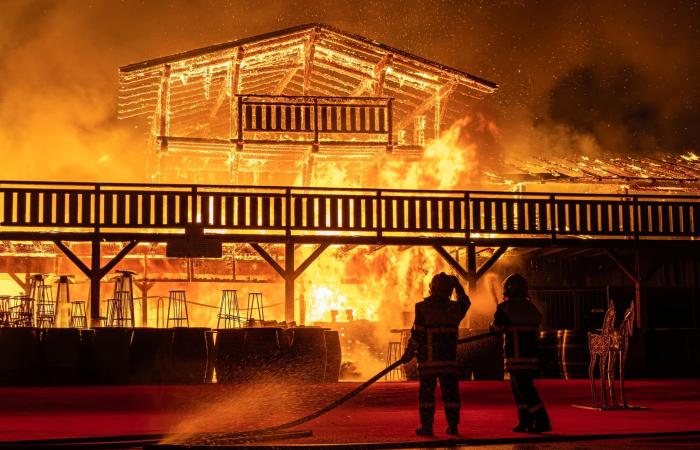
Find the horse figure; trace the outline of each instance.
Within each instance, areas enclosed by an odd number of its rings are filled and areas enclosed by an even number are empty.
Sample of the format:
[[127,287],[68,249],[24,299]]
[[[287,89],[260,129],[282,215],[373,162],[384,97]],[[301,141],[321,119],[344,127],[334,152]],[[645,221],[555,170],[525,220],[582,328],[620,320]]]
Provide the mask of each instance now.
[[616,313],[612,300],[609,300],[607,310],[604,319],[603,327],[600,334],[588,332],[588,344],[590,356],[589,370],[588,370],[594,406],[597,408],[597,401],[595,381],[595,366],[597,360],[599,367],[599,371],[601,379],[602,403],[603,408],[607,407],[608,398],[607,393],[607,387],[610,386],[613,400],[615,398],[614,391],[614,373],[612,378],[609,370],[610,366],[611,349],[614,338],[614,328]]
[[[617,359],[619,366],[620,395],[623,408],[628,408],[625,396],[624,385],[626,359],[629,346],[629,338],[633,333],[635,316],[634,301],[632,301],[629,308],[626,311],[619,329],[614,335],[611,348],[611,352],[608,364],[609,379],[614,383],[615,370],[615,360]],[[613,392],[613,402],[615,402],[614,391]]]

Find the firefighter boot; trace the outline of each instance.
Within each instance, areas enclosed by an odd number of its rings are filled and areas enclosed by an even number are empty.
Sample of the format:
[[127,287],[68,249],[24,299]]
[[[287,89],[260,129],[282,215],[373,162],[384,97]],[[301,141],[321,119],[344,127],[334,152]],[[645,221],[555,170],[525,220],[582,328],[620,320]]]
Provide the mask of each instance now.
[[421,436],[433,436],[433,431],[432,424],[427,425],[423,424],[420,428],[416,429],[416,435]]
[[532,426],[532,418],[528,409],[526,405],[522,407],[518,407],[518,422],[517,426],[513,428],[513,432],[517,432],[522,433],[529,432]]
[[533,423],[529,431],[533,433],[541,433],[551,431],[552,429],[549,417],[546,410],[542,404],[542,407],[534,412],[532,415],[533,419]]
[[446,416],[448,424],[448,429],[447,427],[446,433],[449,435],[457,436],[458,434],[459,412],[459,408],[446,408]]

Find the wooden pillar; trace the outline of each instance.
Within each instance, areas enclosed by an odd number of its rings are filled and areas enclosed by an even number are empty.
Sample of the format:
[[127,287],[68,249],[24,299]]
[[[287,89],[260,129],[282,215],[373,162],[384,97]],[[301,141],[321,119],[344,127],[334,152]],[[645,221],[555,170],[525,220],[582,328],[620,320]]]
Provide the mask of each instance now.
[[159,98],[158,137],[160,144],[160,148],[158,152],[158,171],[156,181],[160,182],[164,181],[164,177],[165,163],[164,159],[168,149],[168,142],[167,138],[169,135],[170,81],[171,68],[169,64],[165,64],[163,68]]
[[467,260],[468,284],[470,292],[472,293],[476,290],[477,278],[476,271],[477,273],[476,250],[476,244],[469,244],[467,247]]
[[100,303],[101,293],[100,284],[102,276],[101,263],[100,243],[99,239],[92,239],[91,255],[90,276],[90,315],[93,327],[101,326],[100,319],[101,315],[100,308]]
[[315,45],[317,38],[317,30],[315,27],[311,32],[305,45],[304,52],[304,64],[303,93],[304,96],[308,96],[311,89],[311,75],[313,68],[313,64],[315,49]]
[[285,295],[285,321],[289,323],[295,320],[294,288],[295,276],[295,268],[294,255],[295,251],[293,242],[289,241],[285,243],[285,268],[284,273]]

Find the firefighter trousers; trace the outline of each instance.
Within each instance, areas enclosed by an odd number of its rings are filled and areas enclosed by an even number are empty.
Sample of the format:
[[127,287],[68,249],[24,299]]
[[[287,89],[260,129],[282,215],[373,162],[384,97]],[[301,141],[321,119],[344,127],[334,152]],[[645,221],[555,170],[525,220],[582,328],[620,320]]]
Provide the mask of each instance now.
[[518,414],[519,425],[532,426],[536,421],[540,426],[549,424],[549,418],[545,407],[534,385],[533,380],[536,372],[532,370],[511,370],[510,374],[512,390]]
[[419,406],[420,420],[423,427],[432,428],[435,410],[435,391],[438,380],[439,380],[445,411],[446,418],[449,425],[455,426],[459,423],[460,415],[460,403],[458,375],[453,374],[428,375],[424,374],[419,377],[420,382],[419,393]]

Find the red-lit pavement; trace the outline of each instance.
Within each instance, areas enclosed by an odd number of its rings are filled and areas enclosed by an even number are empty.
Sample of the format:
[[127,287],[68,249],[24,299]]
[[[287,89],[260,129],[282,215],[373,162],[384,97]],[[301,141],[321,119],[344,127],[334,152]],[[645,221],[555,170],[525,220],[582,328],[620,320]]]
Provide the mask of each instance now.
[[[354,383],[341,383],[333,385],[315,386],[284,385],[245,387],[213,385],[191,386],[140,386],[41,388],[0,388],[0,441],[7,441],[102,436],[221,431],[238,432],[283,422],[312,411],[354,387]],[[677,380],[629,381],[626,385],[630,404],[651,408],[650,410],[600,411],[575,408],[570,405],[591,403],[588,381],[538,380],[537,384],[551,414],[555,436],[671,432],[700,430],[700,380]],[[294,444],[311,443],[394,442],[421,440],[413,434],[417,423],[417,382],[401,383],[377,383],[359,396],[327,414],[300,427],[313,430],[313,437],[289,441]],[[482,382],[461,383],[462,412],[461,435],[464,439],[492,440],[509,439],[522,436],[510,431],[516,421],[508,382]],[[445,439],[445,420],[439,403],[435,426],[436,438]]]

